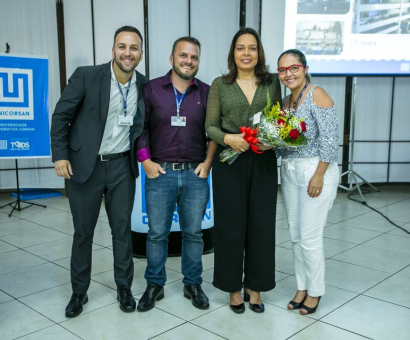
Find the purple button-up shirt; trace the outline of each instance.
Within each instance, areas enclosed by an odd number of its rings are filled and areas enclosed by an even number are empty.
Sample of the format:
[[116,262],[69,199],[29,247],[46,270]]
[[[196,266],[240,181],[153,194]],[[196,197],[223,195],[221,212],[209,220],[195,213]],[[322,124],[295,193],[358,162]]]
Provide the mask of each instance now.
[[[137,142],[137,155],[140,162],[149,159],[156,161],[185,163],[186,162],[202,162],[206,159],[207,141],[205,130],[205,120],[207,99],[210,86],[195,78],[187,89],[180,107],[180,116],[186,117],[186,126],[183,127],[171,126],[171,117],[177,115],[177,108],[171,78],[171,71],[164,76],[154,79],[148,82],[144,88],[143,93],[145,104],[145,118],[144,129]],[[178,99],[182,96],[177,89]]]

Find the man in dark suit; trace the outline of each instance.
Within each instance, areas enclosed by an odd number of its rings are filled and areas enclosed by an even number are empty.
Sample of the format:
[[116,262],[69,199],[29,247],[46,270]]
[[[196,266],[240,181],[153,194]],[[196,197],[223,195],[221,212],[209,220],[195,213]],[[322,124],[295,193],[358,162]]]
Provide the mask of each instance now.
[[134,143],[143,129],[145,109],[142,94],[142,87],[147,81],[145,77],[135,70],[142,58],[142,36],[136,28],[129,26],[123,26],[116,31],[112,51],[112,61],[102,65],[78,68],[71,77],[56,107],[52,117],[51,136],[52,157],[57,175],[66,178],[71,211],[73,216],[74,230],[71,263],[71,278],[73,293],[65,312],[67,317],[74,317],[80,314],[88,300],[87,291],[90,283],[92,246],[94,231],[98,218],[103,196],[113,239],[114,267],[114,274],[117,287],[117,299],[120,303],[120,308],[125,312],[134,312],[136,304],[130,289],[133,278],[133,268],[131,234],[131,216],[135,192],[135,178],[139,175]]

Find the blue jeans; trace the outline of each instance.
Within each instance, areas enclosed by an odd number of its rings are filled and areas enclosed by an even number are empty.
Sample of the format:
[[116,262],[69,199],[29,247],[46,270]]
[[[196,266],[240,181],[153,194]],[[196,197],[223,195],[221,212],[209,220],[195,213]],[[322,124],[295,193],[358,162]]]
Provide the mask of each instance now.
[[168,236],[170,232],[176,204],[178,209],[179,222],[182,234],[182,251],[181,256],[183,280],[184,285],[191,284],[202,284],[201,274],[203,270],[202,266],[203,242],[201,224],[209,197],[209,187],[207,178],[200,178],[194,173],[194,169],[190,170],[175,171],[167,168],[165,176],[161,174],[156,178],[145,178],[145,194],[149,228],[146,249],[148,262],[145,274],[145,278],[148,283],[154,283],[161,287],[165,285],[166,279],[165,265],[168,252]]

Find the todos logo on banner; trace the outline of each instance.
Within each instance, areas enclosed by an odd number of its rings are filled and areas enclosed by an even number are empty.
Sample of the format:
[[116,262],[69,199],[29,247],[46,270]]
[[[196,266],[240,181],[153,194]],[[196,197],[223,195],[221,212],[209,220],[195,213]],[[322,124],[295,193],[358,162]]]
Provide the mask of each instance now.
[[13,56],[8,55],[0,55],[0,158],[31,158],[50,157],[48,91],[48,59],[39,57],[27,57]]
[[[136,193],[132,215],[131,220],[131,227],[134,232],[143,233],[148,233],[148,217],[146,211],[145,194],[145,190],[144,186],[145,180],[146,175],[140,163],[139,165],[140,176],[136,180]],[[208,181],[210,189],[210,198],[207,205],[206,209],[205,214],[202,220],[202,229],[208,229],[214,227],[213,207],[211,173],[208,177]],[[179,218],[176,206],[173,216],[171,231],[180,231]]]

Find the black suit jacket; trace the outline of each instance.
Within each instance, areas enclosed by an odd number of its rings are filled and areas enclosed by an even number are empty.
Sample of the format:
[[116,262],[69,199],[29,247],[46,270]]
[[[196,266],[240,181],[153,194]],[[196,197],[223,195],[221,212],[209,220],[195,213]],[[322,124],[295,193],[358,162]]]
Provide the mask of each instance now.
[[[51,138],[52,161],[63,160],[70,160],[73,172],[72,180],[78,183],[84,183],[94,170],[103,136],[109,108],[111,79],[111,68],[110,62],[104,65],[81,67],[77,68],[71,77],[58,102],[52,117]],[[130,129],[130,145],[132,168],[136,178],[139,174],[138,165],[134,143],[143,130],[145,107],[142,92],[142,87],[147,81],[146,77],[136,71],[137,79],[136,83],[138,94],[137,109],[133,125]]]

